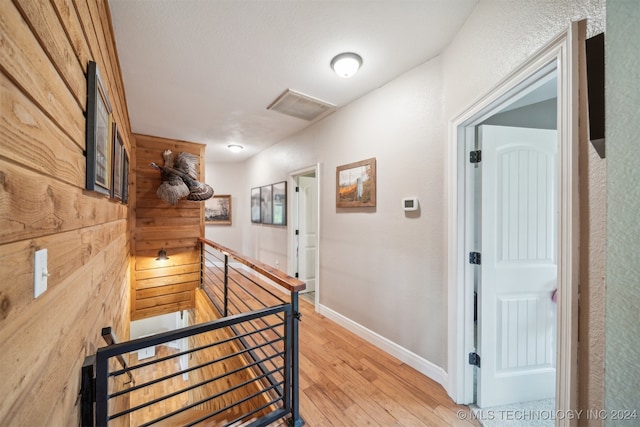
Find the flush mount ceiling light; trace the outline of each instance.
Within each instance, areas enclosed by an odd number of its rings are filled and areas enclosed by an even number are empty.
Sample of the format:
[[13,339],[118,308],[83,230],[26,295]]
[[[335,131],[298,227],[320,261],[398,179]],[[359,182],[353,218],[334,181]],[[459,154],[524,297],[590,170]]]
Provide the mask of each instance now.
[[227,147],[230,151],[236,153],[242,151],[244,147],[242,145],[234,144],[229,144]]
[[332,59],[330,64],[332,69],[341,77],[346,78],[353,76],[358,70],[362,64],[362,58],[356,53],[347,52],[339,54]]

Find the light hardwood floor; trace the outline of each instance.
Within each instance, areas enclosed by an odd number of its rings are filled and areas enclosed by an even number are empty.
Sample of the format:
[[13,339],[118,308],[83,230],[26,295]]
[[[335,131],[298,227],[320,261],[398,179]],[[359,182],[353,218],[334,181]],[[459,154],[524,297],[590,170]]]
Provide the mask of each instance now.
[[468,421],[457,415],[459,410],[468,417],[469,407],[455,404],[440,385],[328,319],[316,313],[312,304],[300,298],[300,310],[303,314],[300,326],[300,412],[308,427],[340,426],[379,426],[383,427],[398,426],[452,426],[461,427],[480,426],[477,422]]
[[[317,427],[379,426],[384,427],[400,426],[411,427],[433,426],[480,427],[479,423],[466,420],[457,414],[459,410],[466,417],[470,416],[469,407],[454,404],[440,385],[330,320],[316,313],[312,304],[300,297],[300,310],[303,315],[299,326],[300,366],[299,372],[300,388],[300,412],[306,426]],[[158,414],[151,410],[132,418],[132,425],[138,425],[144,420],[152,419],[184,405],[179,396],[171,404],[179,405],[175,407],[160,406]],[[178,376],[173,383],[158,385],[151,391],[161,396],[184,386]],[[170,419],[161,424],[167,426],[181,425],[202,415],[198,414]],[[133,395],[135,404],[139,398],[146,402],[151,399],[143,390],[140,396]],[[220,421],[211,420],[205,425],[210,426],[224,425]],[[286,427],[286,421],[273,423],[271,427]],[[166,347],[160,346],[158,356],[166,355]],[[143,382],[147,378],[140,377],[137,382]],[[149,374],[158,374],[153,370]]]

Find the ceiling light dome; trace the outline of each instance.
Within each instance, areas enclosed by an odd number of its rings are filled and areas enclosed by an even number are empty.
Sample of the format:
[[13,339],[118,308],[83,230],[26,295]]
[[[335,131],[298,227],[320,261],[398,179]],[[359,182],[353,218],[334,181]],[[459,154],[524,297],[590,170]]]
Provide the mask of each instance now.
[[227,147],[230,151],[236,153],[242,151],[244,147],[242,145],[236,144],[229,144]]
[[353,76],[358,70],[362,64],[362,59],[357,53],[345,52],[347,53],[342,53],[334,57],[331,62],[331,67],[340,77],[347,78]]

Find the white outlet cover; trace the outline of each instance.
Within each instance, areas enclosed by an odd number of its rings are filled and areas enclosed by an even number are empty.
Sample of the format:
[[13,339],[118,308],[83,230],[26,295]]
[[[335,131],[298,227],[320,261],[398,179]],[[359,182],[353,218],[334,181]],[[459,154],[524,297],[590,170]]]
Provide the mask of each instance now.
[[47,261],[48,255],[47,249],[42,249],[35,252],[34,267],[34,298],[37,298],[43,293],[47,290],[47,275],[48,277],[47,268]]

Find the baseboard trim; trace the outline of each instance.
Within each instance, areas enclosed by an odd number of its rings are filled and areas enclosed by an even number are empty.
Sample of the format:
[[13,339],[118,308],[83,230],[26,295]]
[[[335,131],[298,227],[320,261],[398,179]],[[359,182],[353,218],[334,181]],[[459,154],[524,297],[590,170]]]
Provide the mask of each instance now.
[[448,376],[445,370],[411,351],[370,330],[337,312],[323,305],[319,304],[317,307],[317,312],[355,334],[375,346],[400,360],[426,376],[437,382],[447,390],[448,385]]

